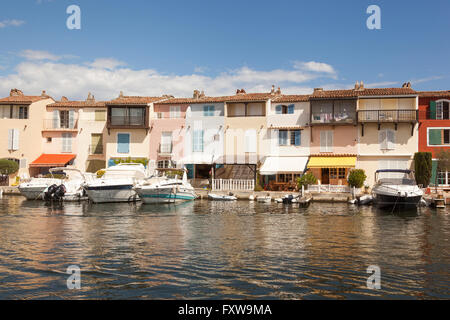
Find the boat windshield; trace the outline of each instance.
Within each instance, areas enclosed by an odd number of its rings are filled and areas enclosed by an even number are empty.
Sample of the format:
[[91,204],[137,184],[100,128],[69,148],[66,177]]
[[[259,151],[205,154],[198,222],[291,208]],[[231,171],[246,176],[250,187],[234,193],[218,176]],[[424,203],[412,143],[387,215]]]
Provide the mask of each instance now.
[[415,185],[416,183],[415,181],[409,178],[381,178],[383,179],[379,179],[378,182],[379,184],[398,185]]

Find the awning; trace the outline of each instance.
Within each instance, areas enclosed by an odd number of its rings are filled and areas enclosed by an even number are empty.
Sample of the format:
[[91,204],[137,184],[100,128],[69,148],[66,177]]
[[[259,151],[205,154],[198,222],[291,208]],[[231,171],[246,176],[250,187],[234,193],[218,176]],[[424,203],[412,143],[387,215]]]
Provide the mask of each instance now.
[[274,175],[280,173],[297,173],[304,172],[306,165],[308,161],[308,156],[298,157],[274,157],[268,156],[265,160],[259,171],[260,175]]
[[308,164],[308,168],[351,168],[355,167],[356,163],[356,157],[347,156],[343,157],[335,156],[337,157],[311,157]]
[[30,164],[30,167],[47,167],[64,166],[76,157],[76,155],[74,154],[43,154],[40,156]]

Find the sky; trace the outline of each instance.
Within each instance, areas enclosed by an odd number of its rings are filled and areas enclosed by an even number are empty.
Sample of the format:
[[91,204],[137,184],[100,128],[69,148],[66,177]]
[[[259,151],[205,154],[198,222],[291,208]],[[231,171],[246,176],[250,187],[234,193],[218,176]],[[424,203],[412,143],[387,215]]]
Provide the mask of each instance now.
[[[43,89],[58,101],[62,95],[74,100],[84,100],[91,91],[99,101],[116,98],[121,90],[126,95],[159,96],[167,93],[179,97],[192,96],[194,89],[204,90],[207,96],[234,94],[237,88],[243,88],[248,92],[269,92],[272,85],[279,86],[284,94],[310,94],[314,88],[335,89],[352,88],[356,81],[363,81],[366,87],[399,87],[409,80],[415,90],[450,90],[450,0],[372,0],[272,1],[260,0],[166,0],[162,1],[142,0],[1,0],[0,8],[0,97],[8,96],[11,88],[17,88],[30,95],[39,95]],[[71,14],[65,13],[70,4],[79,6],[81,14],[81,29],[68,29],[66,23]],[[378,5],[381,11],[381,29],[368,29],[366,22],[371,15],[366,12],[369,5]]]

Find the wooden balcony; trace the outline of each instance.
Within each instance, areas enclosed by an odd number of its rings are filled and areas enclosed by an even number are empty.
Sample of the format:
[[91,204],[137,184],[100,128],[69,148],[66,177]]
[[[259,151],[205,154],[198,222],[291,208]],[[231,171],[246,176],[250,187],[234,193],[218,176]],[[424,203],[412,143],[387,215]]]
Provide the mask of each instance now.
[[326,112],[328,113],[313,112],[311,115],[311,125],[349,125],[356,124],[356,115],[354,112],[344,113],[336,113]]
[[418,121],[418,111],[410,109],[398,109],[394,110],[357,110],[358,118],[358,122],[363,123],[398,123],[402,122],[409,123],[414,123]]

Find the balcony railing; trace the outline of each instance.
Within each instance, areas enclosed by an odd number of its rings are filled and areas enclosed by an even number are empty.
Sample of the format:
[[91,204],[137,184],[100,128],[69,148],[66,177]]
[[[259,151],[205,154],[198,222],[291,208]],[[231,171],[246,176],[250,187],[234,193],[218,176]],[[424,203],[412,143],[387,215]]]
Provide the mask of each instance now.
[[103,145],[90,145],[89,148],[89,154],[92,155],[103,155]]
[[418,115],[417,110],[405,109],[399,109],[395,110],[358,110],[358,121],[361,122],[413,122],[417,121]]
[[74,120],[73,123],[59,119],[44,119],[43,126],[44,130],[58,130],[56,131],[63,130],[61,131],[69,130],[67,131],[73,130],[77,130],[78,126],[78,120]]
[[314,112],[312,114],[311,123],[314,124],[350,124],[354,123],[356,118],[356,114],[354,112],[346,113],[334,113],[334,114],[330,112],[326,113]]
[[131,126],[141,127],[145,126],[145,119],[144,117],[130,116],[111,116],[110,126],[128,126],[133,127]]

